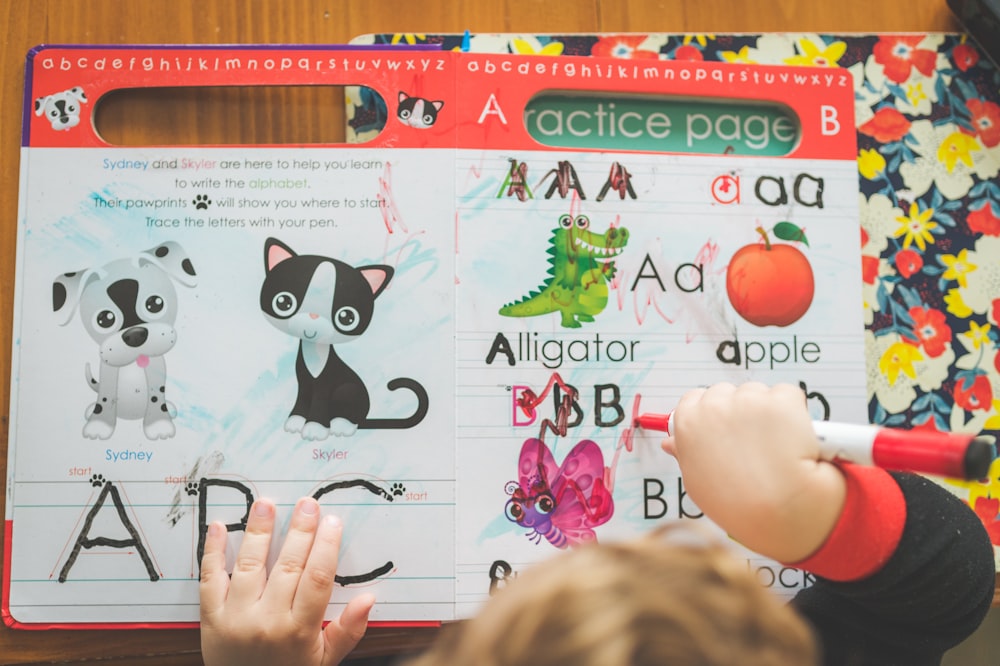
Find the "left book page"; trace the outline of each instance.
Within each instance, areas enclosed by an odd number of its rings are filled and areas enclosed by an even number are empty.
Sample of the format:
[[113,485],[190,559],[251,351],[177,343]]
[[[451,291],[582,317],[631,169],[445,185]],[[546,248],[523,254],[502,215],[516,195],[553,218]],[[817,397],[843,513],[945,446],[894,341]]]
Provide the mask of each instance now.
[[[199,559],[207,523],[221,519],[230,530],[233,557],[253,498],[267,495],[279,502],[279,521],[300,496],[312,495],[350,524],[330,616],[359,591],[374,591],[380,599],[373,620],[440,620],[452,618],[454,601],[454,189],[454,121],[436,112],[455,87],[449,53],[331,47],[67,47],[37,48],[28,56],[21,161],[2,612],[6,624],[20,627],[180,625],[197,622]],[[381,97],[372,108],[399,108],[379,136],[363,145],[111,146],[95,131],[95,110],[104,94],[124,87],[359,85]]]

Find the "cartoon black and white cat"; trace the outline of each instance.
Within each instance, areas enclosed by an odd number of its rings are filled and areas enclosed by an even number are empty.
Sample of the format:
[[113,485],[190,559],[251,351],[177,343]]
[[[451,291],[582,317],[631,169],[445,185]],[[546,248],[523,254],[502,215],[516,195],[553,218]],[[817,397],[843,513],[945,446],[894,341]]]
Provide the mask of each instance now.
[[393,268],[383,265],[356,267],[332,258],[315,255],[298,255],[291,248],[275,238],[265,241],[264,256],[266,275],[260,293],[260,306],[268,321],[280,330],[298,339],[299,347],[295,366],[298,388],[296,401],[284,425],[286,432],[300,432],[302,439],[323,441],[328,435],[351,436],[359,429],[397,429],[413,427],[422,421],[428,409],[428,396],[422,385],[410,378],[396,378],[387,383],[390,391],[405,387],[417,396],[418,405],[411,417],[398,419],[369,419],[370,398],[362,380],[337,354],[336,345],[356,340],[368,327],[373,315],[375,299],[383,292],[393,275]]
[[405,124],[420,129],[427,129],[434,125],[437,119],[438,113],[444,105],[444,101],[432,101],[418,97],[410,96],[403,92],[399,92],[398,99],[397,117]]

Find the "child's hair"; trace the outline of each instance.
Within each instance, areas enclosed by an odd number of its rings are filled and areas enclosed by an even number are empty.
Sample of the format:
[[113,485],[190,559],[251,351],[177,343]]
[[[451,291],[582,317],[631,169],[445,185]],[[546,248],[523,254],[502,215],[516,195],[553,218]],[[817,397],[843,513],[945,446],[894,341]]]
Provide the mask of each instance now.
[[804,621],[753,577],[745,561],[738,560],[719,543],[679,538],[674,529],[666,540],[661,530],[627,543],[586,545],[532,567],[496,594],[474,619],[445,628],[433,648],[407,666],[523,666],[531,663],[552,666],[693,666],[813,666],[819,662],[812,633]]

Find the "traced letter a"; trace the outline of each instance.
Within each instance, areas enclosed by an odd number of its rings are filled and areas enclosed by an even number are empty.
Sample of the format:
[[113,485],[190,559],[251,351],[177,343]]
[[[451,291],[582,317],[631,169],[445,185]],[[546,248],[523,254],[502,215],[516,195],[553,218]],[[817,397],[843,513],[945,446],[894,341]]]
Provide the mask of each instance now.
[[[59,582],[65,582],[71,569],[83,548],[89,549],[98,546],[105,546],[115,548],[135,548],[145,566],[150,581],[156,581],[160,578],[146,549],[142,542],[138,532],[128,517],[118,490],[110,481],[106,481],[96,501],[86,516],[80,533],[77,538],[73,549],[61,570],[58,578]],[[89,533],[95,519],[98,515],[109,495],[117,512],[118,519],[129,535],[129,539],[116,539],[100,536],[90,538]]]

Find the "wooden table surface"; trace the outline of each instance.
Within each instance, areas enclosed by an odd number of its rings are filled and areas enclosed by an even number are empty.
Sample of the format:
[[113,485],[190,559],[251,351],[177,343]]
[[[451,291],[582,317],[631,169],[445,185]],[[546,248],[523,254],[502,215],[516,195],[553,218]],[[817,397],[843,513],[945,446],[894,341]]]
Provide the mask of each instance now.
[[[944,0],[840,0],[836,2],[805,2],[801,0],[505,0],[273,0],[211,0],[158,2],[154,0],[5,0],[0,5],[0,23],[5,34],[1,47],[0,108],[4,114],[0,121],[0,479],[6,479],[7,430],[9,418],[9,384],[20,136],[24,57],[28,49],[39,44],[78,43],[340,43],[362,33],[429,32],[537,32],[541,33],[642,32],[704,33],[799,31],[828,33],[960,31]],[[197,630],[75,631],[13,631],[0,624],[0,664],[85,663],[100,659],[119,659],[113,662],[173,666],[201,663]],[[434,630],[372,629],[354,654],[359,657],[390,654],[419,647],[433,638]],[[292,120],[305,126],[318,123],[316,108],[303,107]],[[256,139],[267,128],[249,127]]]

